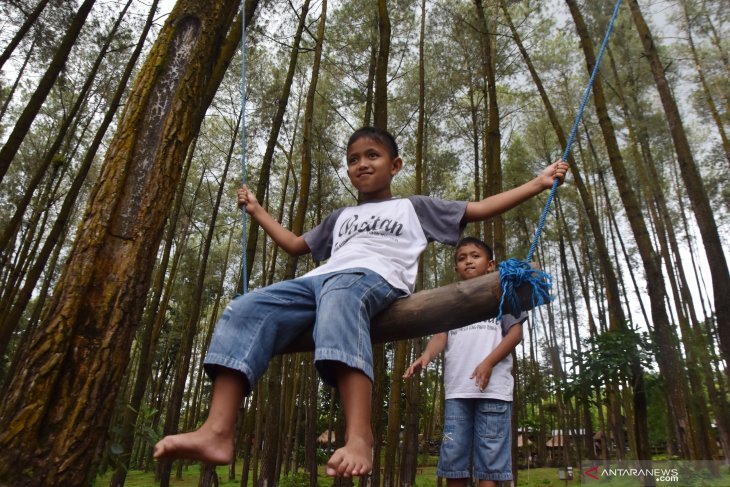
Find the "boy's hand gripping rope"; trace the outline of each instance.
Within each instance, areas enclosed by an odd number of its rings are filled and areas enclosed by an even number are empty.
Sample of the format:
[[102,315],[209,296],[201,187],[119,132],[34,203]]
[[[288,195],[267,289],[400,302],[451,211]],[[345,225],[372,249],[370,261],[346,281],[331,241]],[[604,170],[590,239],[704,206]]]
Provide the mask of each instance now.
[[[535,251],[546,220],[549,209],[556,192],[559,179],[555,179],[544,208],[539,220],[537,229],[526,260],[508,259],[500,264],[500,283],[502,294],[497,320],[501,319],[505,300],[509,303],[509,312],[515,316],[521,315],[522,307],[516,290],[524,284],[529,284],[532,288],[532,301],[533,307],[551,302],[554,298],[550,293],[552,285],[552,276],[545,272],[531,268],[530,262]],[[584,111],[604,52],[620,7],[622,0],[617,0],[616,4],[594,67],[583,97],[581,105],[575,120],[562,157],[562,161],[567,161],[570,150],[575,138],[580,120]]]

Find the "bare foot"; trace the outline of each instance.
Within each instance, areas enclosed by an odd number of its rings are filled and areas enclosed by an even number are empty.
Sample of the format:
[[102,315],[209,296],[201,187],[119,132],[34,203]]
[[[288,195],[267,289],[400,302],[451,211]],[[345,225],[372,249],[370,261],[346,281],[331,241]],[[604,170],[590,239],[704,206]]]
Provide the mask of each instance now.
[[372,441],[366,441],[366,439],[361,437],[351,437],[343,447],[336,450],[327,463],[327,467],[326,472],[328,476],[339,476],[346,477],[367,475],[371,472],[373,463]]
[[166,436],[155,445],[154,452],[154,457],[158,459],[165,458],[176,458],[196,460],[217,465],[225,465],[231,462],[233,455],[233,443],[231,434],[218,434],[203,425],[199,430],[188,433]]

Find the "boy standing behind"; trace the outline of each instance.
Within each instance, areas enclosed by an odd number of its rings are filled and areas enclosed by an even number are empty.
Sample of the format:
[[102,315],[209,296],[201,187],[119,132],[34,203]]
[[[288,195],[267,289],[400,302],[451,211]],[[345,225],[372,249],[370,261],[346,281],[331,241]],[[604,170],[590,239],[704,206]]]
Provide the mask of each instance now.
[[[519,319],[506,313],[500,323],[491,319],[433,336],[422,355],[407,369],[403,378],[409,378],[426,366],[445,348],[445,364],[444,381],[445,395],[444,428],[437,472],[440,477],[446,478],[448,487],[466,486],[471,472],[469,468],[473,453],[473,475],[479,479],[479,487],[496,487],[498,481],[512,480],[511,449],[511,409],[513,386],[511,353],[522,339],[522,325],[527,316],[524,312]],[[496,270],[492,249],[483,241],[467,236],[458,243],[455,253],[456,273],[464,280],[480,276]]]

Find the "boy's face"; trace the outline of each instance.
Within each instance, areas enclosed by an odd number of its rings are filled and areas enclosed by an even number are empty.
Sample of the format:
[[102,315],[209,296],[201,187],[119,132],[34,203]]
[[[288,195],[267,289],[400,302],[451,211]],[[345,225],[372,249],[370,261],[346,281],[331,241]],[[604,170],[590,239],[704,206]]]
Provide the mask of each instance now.
[[347,170],[350,180],[359,193],[361,202],[373,200],[387,199],[392,197],[390,186],[392,178],[402,169],[402,161],[400,157],[393,158],[387,148],[380,142],[371,138],[363,137],[358,139],[349,146],[347,152]]
[[466,280],[492,272],[496,269],[496,265],[494,261],[490,259],[484,249],[472,243],[467,243],[458,249],[456,255],[456,271],[462,280]]

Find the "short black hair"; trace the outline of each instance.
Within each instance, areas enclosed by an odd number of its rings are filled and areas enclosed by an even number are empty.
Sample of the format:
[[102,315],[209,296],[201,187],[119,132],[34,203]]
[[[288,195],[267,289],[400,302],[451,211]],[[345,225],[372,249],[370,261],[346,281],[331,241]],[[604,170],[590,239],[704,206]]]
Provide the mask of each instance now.
[[349,151],[350,146],[361,138],[369,138],[381,143],[390,153],[391,157],[395,158],[399,156],[399,149],[394,137],[386,130],[380,128],[369,126],[364,126],[354,131],[348,140],[347,147]]
[[483,249],[486,253],[489,260],[494,260],[494,254],[492,248],[486,243],[482,240],[474,237],[463,237],[457,244],[455,249],[454,256],[455,260],[456,260],[459,249],[466,245],[472,244],[478,247]]

